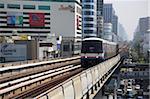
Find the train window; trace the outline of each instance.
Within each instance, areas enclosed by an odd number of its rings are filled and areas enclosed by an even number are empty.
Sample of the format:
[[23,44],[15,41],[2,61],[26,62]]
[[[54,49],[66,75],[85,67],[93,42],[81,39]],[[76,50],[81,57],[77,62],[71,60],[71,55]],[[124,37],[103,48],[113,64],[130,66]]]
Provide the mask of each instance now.
[[82,44],[82,48],[81,52],[84,53],[103,53],[102,43],[103,42],[99,41],[94,40],[96,41],[92,40],[90,41],[83,41]]

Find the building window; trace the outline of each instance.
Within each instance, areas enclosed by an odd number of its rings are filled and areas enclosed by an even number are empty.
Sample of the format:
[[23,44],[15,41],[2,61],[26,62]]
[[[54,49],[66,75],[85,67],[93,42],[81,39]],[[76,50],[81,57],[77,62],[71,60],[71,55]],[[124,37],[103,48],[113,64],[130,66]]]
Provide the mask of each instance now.
[[0,8],[4,8],[4,4],[0,4]]
[[35,5],[23,5],[23,9],[35,9]]
[[20,9],[20,5],[18,4],[9,4],[8,3],[7,8],[16,9]]
[[94,15],[94,12],[92,11],[84,11],[84,15]]
[[92,21],[95,20],[91,17],[85,17],[84,20],[87,21]]
[[84,2],[94,2],[94,0],[84,0]]
[[39,6],[39,8],[38,6],[39,10],[50,10],[50,6]]
[[84,7],[82,8],[87,9],[94,9],[94,6],[92,5],[84,5]]
[[81,32],[77,32],[77,34],[83,34]]
[[84,27],[94,27],[94,25],[92,24],[84,24]]
[[93,33],[93,30],[84,30],[84,33],[88,34]]

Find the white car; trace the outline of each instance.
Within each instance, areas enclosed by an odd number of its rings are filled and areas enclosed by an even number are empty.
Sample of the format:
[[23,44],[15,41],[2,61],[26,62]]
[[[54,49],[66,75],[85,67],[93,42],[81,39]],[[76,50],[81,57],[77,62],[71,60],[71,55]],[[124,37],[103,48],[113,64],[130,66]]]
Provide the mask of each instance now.
[[141,89],[140,88],[140,85],[136,85],[135,88],[137,90]]
[[117,89],[117,94],[122,95],[123,94],[123,90],[121,89]]
[[127,91],[133,91],[131,86],[128,86],[127,89]]
[[137,99],[144,99],[143,96],[137,96]]

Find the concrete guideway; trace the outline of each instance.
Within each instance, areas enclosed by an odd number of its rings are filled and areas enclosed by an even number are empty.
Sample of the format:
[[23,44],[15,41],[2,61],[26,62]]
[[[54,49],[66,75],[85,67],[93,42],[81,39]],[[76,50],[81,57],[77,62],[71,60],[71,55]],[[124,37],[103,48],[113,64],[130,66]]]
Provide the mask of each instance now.
[[[47,61],[40,62],[28,64],[26,64],[15,66],[4,67],[0,67],[0,79],[4,79],[2,78],[6,77],[4,78],[9,77],[12,75],[14,76],[15,75],[27,72],[29,71],[30,72],[34,72],[32,71],[43,69],[41,68],[46,68],[50,65],[58,63],[57,64],[61,63],[59,64],[61,64],[65,62],[69,62],[68,63],[74,60],[80,59],[80,57],[78,56],[76,57],[68,58],[55,60]],[[53,67],[55,66],[50,66]]]
[[[14,95],[14,96],[21,93],[22,92],[24,92],[29,89],[25,89],[23,88],[27,86],[30,87],[31,90],[32,87],[34,88],[36,84],[36,86],[39,86],[47,82],[56,78],[60,76],[62,76],[72,71],[73,70],[75,70],[81,67],[80,65],[74,66],[75,65],[71,65],[64,67],[56,69],[57,70],[52,70],[42,73],[35,75],[34,75],[27,77],[12,81],[4,83],[0,85],[0,99],[6,99]],[[34,86],[29,85],[31,84],[35,84],[34,85]],[[17,90],[20,89],[20,91]],[[42,80],[42,84],[41,82]]]
[[39,59],[31,60],[22,61],[14,62],[4,63],[0,63],[0,68],[5,67],[19,66],[24,65],[35,63],[39,63],[45,61],[43,62],[48,61],[52,61],[56,60],[67,59],[77,57],[81,57],[78,55],[79,56],[75,55],[77,56],[63,58],[62,57],[56,58],[52,58],[40,60]]
[[107,80],[112,74],[119,65],[121,63],[120,60],[120,55],[117,56],[112,58],[95,66],[90,68],[86,70],[85,70],[77,75],[72,77],[66,81],[51,89],[36,97],[33,98],[37,99],[70,99],[90,99],[94,98],[94,97],[104,84]]
[[[0,99],[5,97],[14,95],[25,91],[32,88],[33,87],[41,85],[46,82],[51,80],[55,77],[59,76],[59,75],[61,76],[71,71],[81,67],[79,64],[80,64],[80,60],[79,62],[80,57],[71,57],[73,58],[68,58],[64,59],[51,61],[48,63],[42,62],[42,64],[40,65],[34,64],[30,64],[31,66],[31,68],[28,68],[29,63],[26,68],[21,67],[17,66],[15,68],[11,67],[8,67],[7,66],[8,70],[5,70],[7,68],[5,67],[2,68],[6,68],[4,70],[3,72],[1,70],[1,72],[0,83]],[[24,73],[28,73],[34,71],[38,71],[39,72],[27,75]],[[5,80],[5,74],[4,76],[2,73],[4,73],[8,74],[9,77],[12,77],[7,79],[7,78],[7,76]],[[13,70],[14,69],[17,71],[11,71],[11,70],[9,71],[10,68]],[[18,78],[15,76],[19,75],[19,77]],[[32,65],[35,66],[33,69]],[[4,79],[1,79],[2,78],[4,78]],[[25,69],[27,70],[24,70]],[[9,73],[10,72],[12,73]],[[15,74],[17,75],[14,75]]]
[[[80,67],[81,66],[75,66],[72,65],[68,66],[60,68],[54,70],[50,70],[45,72],[34,75],[29,76],[19,79],[11,81],[4,83],[3,82],[0,86],[0,89],[3,89],[1,88],[9,86],[8,87],[7,89],[5,88],[6,91],[14,90],[16,85],[22,87],[20,86],[24,86],[22,83],[22,82],[28,84],[27,82],[31,83],[32,81],[32,83],[40,80],[43,79],[53,76],[58,75],[62,73],[70,70],[73,69]],[[0,90],[1,92],[0,93],[1,94],[6,93],[4,90]],[[10,88],[11,85],[12,88]],[[21,84],[18,84],[19,83]]]
[[49,61],[61,59],[63,58],[49,58],[51,59],[37,60],[39,59],[34,60],[30,60],[22,61],[15,62],[3,63],[0,64],[0,67],[5,67],[14,66],[18,66],[28,64],[36,63],[44,61]]

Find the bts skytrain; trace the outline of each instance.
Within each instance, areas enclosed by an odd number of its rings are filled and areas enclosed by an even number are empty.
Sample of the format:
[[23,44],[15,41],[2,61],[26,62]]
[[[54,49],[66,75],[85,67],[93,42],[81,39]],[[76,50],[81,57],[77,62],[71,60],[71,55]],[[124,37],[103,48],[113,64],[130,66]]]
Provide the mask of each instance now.
[[95,65],[107,59],[116,55],[118,51],[118,47],[117,43],[107,41],[100,38],[92,37],[88,38],[86,38],[82,40],[81,55],[81,66],[85,68],[87,68],[91,66]]

